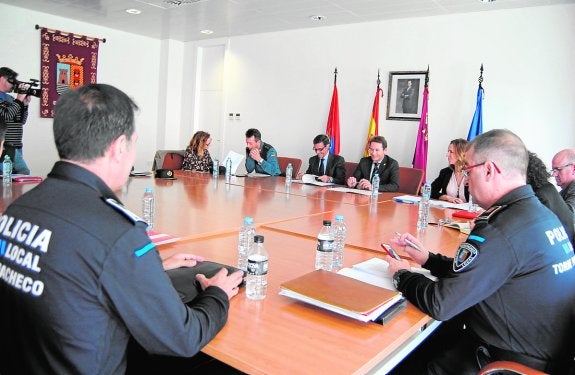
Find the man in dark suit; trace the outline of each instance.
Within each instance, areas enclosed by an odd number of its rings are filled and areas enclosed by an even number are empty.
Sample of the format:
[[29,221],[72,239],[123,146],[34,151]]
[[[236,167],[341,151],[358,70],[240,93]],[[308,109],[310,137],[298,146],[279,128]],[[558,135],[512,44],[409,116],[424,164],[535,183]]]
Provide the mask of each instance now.
[[[313,150],[317,154],[309,159],[309,165],[306,174],[312,174],[318,176],[317,180],[325,183],[330,182],[341,185],[345,184],[345,161],[343,157],[329,152],[330,150],[330,138],[324,134],[320,134],[315,137],[313,141],[314,146]],[[299,180],[303,174],[301,171],[298,175]]]
[[387,142],[383,136],[375,136],[371,138],[368,151],[371,156],[362,158],[352,176],[348,178],[347,183],[348,187],[368,190],[372,190],[372,185],[371,183],[374,173],[378,173],[380,178],[379,192],[394,192],[398,190],[399,186],[399,166],[397,161],[387,155]]

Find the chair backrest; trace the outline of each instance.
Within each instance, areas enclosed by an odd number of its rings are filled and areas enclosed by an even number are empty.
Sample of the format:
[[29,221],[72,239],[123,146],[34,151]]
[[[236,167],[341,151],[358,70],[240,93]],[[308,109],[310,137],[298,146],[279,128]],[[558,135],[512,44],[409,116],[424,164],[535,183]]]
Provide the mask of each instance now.
[[297,158],[285,157],[281,157],[279,156],[277,157],[282,177],[283,176],[285,176],[286,166],[287,168],[288,163],[291,163],[293,168],[292,177],[292,179],[296,177],[300,169],[302,162],[302,160]]
[[161,169],[167,169],[178,170],[182,168],[183,161],[184,157],[180,154],[175,152],[169,152],[165,154],[162,165]]
[[346,160],[345,165],[345,178],[346,180],[353,175],[354,172],[357,167],[358,163],[354,162],[347,162]]
[[399,187],[398,191],[402,193],[415,195],[419,194],[419,191],[422,183],[423,175],[423,170],[414,168],[400,167],[399,170]]

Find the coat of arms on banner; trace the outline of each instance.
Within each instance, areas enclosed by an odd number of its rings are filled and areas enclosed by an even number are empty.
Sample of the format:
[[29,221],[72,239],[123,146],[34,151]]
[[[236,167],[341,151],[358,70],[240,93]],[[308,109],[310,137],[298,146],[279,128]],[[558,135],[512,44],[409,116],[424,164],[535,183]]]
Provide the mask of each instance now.
[[54,106],[60,95],[71,89],[75,89],[87,83],[96,83],[99,40],[80,35],[42,28],[41,33],[41,73],[42,91],[40,115],[44,118],[52,118],[54,113]]

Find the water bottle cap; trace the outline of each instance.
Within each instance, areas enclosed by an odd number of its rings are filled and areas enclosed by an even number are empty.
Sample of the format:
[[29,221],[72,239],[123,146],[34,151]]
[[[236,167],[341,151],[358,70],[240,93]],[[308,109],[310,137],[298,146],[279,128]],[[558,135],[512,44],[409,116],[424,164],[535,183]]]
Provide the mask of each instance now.
[[244,223],[247,224],[253,224],[253,218],[251,217],[244,217]]
[[344,221],[344,216],[342,215],[336,215],[335,218],[336,221],[340,221],[340,222]]
[[9,155],[5,155],[4,161],[10,161],[10,156]]
[[260,235],[255,235],[254,238],[254,242],[257,243],[263,243],[264,241],[264,236]]
[[323,226],[331,226],[331,220],[323,220]]
[[145,190],[146,193],[151,193],[152,192],[152,188],[150,187],[146,187]]
[[291,167],[292,165],[292,163],[288,163],[287,167]]

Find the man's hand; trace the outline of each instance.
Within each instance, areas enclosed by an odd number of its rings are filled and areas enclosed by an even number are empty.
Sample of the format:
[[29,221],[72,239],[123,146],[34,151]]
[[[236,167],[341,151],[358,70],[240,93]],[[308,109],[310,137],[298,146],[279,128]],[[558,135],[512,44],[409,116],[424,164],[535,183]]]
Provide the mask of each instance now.
[[165,271],[181,267],[193,267],[198,263],[203,261],[204,259],[203,257],[191,254],[182,253],[178,253],[171,256],[167,258],[162,260],[162,264]]
[[370,181],[366,179],[361,179],[358,184],[358,186],[360,189],[367,190],[372,190],[372,186]]
[[411,267],[409,262],[405,259],[397,260],[392,257],[388,255],[384,255],[384,260],[388,262],[388,266],[387,271],[388,275],[392,276],[400,269],[405,269],[409,271],[411,271]]
[[347,183],[348,187],[353,188],[357,185],[357,181],[355,177],[352,176],[347,179]]
[[238,294],[239,290],[239,285],[242,281],[243,277],[243,271],[237,271],[228,276],[228,270],[225,268],[220,269],[213,277],[208,279],[205,275],[201,274],[196,275],[196,279],[200,284],[203,290],[207,289],[210,286],[216,286],[223,290],[227,294],[229,299]]
[[255,149],[251,149],[249,154],[256,162],[260,163],[263,158],[261,157],[259,148],[253,148]]
[[329,182],[330,178],[330,176],[324,175],[323,176],[319,176],[316,178],[322,182],[326,183]]
[[[429,253],[415,237],[409,233],[404,233],[395,238],[391,238],[390,242],[403,248],[402,250],[410,256],[414,261],[420,265],[426,263],[429,257]],[[418,247],[421,251],[418,250],[411,246],[410,243]]]

